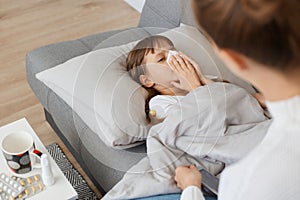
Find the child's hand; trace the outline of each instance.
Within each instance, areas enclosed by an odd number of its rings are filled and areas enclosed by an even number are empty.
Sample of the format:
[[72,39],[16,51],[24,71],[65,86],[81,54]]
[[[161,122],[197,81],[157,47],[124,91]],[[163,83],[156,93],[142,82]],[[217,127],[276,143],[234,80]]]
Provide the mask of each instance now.
[[179,55],[185,60],[189,61],[194,68],[198,75],[201,82],[201,85],[205,85],[212,82],[215,82],[210,79],[205,77],[199,69],[200,69],[199,65],[191,58],[180,51],[179,53],[180,53]]
[[175,82],[171,83],[174,84],[172,85],[178,88],[189,92],[198,87],[202,85],[205,85],[213,81],[207,78],[200,72],[198,64],[193,60],[192,59],[181,52],[180,53],[179,55],[172,56],[170,61],[169,64],[171,68],[174,72],[178,74],[179,79],[180,83]]
[[202,85],[198,74],[196,70],[190,61],[185,59],[181,56],[177,55],[173,56],[172,56],[170,61],[169,64],[171,68],[178,76],[180,82],[173,82],[171,83],[173,86],[178,88],[189,92],[198,87]]

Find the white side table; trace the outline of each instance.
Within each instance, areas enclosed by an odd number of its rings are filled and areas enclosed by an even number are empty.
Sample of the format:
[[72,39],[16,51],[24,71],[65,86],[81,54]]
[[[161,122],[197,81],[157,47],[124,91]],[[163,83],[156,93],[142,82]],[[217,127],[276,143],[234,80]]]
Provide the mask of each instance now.
[[[49,154],[45,147],[40,140],[25,118],[18,120],[7,125],[0,127],[0,142],[5,135],[13,131],[17,131],[21,130],[25,131],[29,133],[33,136],[35,144],[37,149],[44,153],[48,154],[48,157],[50,161],[55,179],[55,183],[51,186],[49,186],[43,191],[29,198],[30,200],[53,199],[66,199],[70,200],[77,199],[78,196],[75,190],[66,178],[55,162]],[[9,169],[5,159],[2,152],[0,154],[0,172],[3,172],[9,175],[15,175]],[[28,177],[37,174],[41,174],[41,169],[33,169],[31,172],[16,176],[23,177]]]

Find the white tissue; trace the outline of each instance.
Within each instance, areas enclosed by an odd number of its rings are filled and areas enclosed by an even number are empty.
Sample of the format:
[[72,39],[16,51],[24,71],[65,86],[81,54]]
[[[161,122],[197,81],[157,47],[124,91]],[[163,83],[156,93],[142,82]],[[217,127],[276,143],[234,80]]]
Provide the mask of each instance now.
[[167,63],[169,63],[172,55],[176,55],[179,53],[177,51],[169,50],[169,52],[167,58]]

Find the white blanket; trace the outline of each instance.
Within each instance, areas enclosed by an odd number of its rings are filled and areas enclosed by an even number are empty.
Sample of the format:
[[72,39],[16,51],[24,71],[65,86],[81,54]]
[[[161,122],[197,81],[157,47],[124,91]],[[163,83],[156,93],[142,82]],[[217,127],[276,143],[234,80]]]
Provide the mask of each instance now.
[[243,89],[232,84],[224,83],[214,83],[198,88],[184,97],[180,103],[173,106],[172,110],[166,119],[161,123],[156,125],[151,128],[147,140],[147,156],[129,170],[125,175],[121,181],[117,184],[107,193],[103,199],[127,199],[169,193],[180,192],[174,180],[174,174],[177,166],[195,164],[199,168],[204,168],[214,175],[218,174],[227,166],[237,161],[242,158],[258,144],[262,140],[266,133],[271,121],[264,114],[263,110],[255,99],[247,92]]

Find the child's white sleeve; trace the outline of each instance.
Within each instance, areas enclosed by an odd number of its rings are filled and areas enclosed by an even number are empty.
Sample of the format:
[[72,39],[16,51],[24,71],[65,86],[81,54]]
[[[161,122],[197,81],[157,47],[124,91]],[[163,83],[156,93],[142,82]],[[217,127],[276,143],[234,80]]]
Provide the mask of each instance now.
[[179,102],[179,99],[183,97],[179,96],[173,96],[161,95],[157,95],[150,100],[149,105],[150,110],[155,110],[156,116],[156,118],[161,119],[167,117],[168,113],[172,106],[173,105]]

